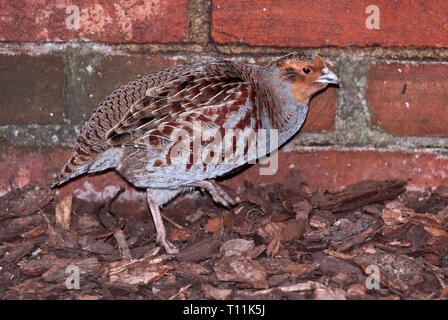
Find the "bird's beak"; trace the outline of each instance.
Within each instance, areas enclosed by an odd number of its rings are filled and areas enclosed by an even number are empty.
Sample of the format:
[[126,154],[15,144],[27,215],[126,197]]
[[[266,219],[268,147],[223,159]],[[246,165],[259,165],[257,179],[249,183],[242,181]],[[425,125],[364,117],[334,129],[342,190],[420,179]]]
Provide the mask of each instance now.
[[321,76],[316,80],[314,82],[326,83],[339,84],[339,80],[336,74],[328,69],[327,67],[326,67],[322,69],[322,71],[323,75]]

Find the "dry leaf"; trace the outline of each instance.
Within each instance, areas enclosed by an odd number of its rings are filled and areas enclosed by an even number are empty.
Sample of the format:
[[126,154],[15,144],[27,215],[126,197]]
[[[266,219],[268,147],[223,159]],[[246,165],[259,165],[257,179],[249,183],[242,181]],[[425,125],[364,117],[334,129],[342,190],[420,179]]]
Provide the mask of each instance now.
[[191,231],[192,230],[175,228],[176,229],[172,229],[169,234],[169,239],[172,241],[187,241],[191,236]]
[[257,233],[261,236],[267,241],[268,245],[267,252],[268,256],[275,256],[278,252],[281,246],[281,244],[298,238],[304,233],[306,224],[305,220],[290,220],[286,222],[270,222],[257,229]]
[[223,221],[221,217],[214,217],[216,218],[209,219],[206,225],[205,224],[205,229],[209,232],[215,233],[222,232],[224,228],[223,223]]
[[218,279],[222,281],[233,281],[240,282],[249,283],[255,288],[261,289],[262,288],[268,288],[268,284],[266,280],[266,271],[258,262],[251,259],[247,257],[241,256],[240,257],[234,256],[230,256],[228,257],[224,257],[220,260],[215,263],[214,270],[216,274]]

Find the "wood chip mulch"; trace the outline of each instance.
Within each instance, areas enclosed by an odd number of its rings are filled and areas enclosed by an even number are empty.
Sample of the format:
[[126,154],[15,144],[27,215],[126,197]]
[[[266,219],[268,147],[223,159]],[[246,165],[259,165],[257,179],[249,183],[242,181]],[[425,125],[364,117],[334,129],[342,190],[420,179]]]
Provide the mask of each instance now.
[[[190,195],[179,198],[164,208],[163,213],[170,221],[165,221],[171,241],[182,250],[176,255],[167,255],[155,242],[155,232],[151,217],[115,215],[110,205],[119,195],[94,212],[79,212],[73,209],[78,199],[70,195],[55,203],[53,191],[46,185],[34,183],[0,197],[0,299],[219,299],[448,299],[448,185],[424,191],[406,191],[406,180],[363,181],[336,193],[313,192],[305,185],[288,185],[272,184],[255,186],[248,182],[237,197],[238,204],[230,210],[215,205],[209,196],[198,191]],[[74,277],[79,273],[79,289]]]

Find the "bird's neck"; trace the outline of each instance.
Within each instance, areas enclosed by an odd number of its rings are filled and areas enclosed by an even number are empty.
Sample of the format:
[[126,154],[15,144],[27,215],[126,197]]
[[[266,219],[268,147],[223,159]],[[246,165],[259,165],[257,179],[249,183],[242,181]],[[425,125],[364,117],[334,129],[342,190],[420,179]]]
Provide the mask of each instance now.
[[258,87],[256,99],[257,115],[259,122],[258,128],[265,129],[276,129],[278,133],[278,146],[280,146],[293,136],[302,126],[306,118],[308,111],[308,106],[300,103],[295,100],[291,92],[290,84],[285,82],[279,83],[278,78],[276,75],[276,70],[259,68],[253,70],[254,75],[253,79],[258,79],[252,84]]

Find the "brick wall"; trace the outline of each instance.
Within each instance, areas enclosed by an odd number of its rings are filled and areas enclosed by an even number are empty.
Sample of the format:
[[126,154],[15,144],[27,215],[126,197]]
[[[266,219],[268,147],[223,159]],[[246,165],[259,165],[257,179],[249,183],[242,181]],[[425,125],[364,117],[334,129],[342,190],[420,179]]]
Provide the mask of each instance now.
[[[224,57],[249,62],[264,63],[291,50],[318,53],[334,64],[342,81],[339,89],[331,88],[312,101],[310,114],[301,133],[280,151],[280,170],[276,176],[259,176],[255,166],[228,182],[237,187],[246,178],[256,181],[283,181],[289,177],[308,183],[312,188],[335,190],[361,179],[410,178],[409,187],[420,189],[448,183],[448,2],[437,0],[363,0],[357,1],[223,0],[131,0],[127,1],[89,0],[14,0],[3,3],[0,12],[0,180],[0,194],[33,181],[49,181],[67,159],[80,127],[96,104],[116,87],[140,75],[180,63],[189,63],[209,58]],[[132,210],[145,207],[140,193],[132,190],[112,172],[102,176],[85,177],[65,186],[61,192],[75,191],[76,196],[87,199],[107,199],[122,185],[128,189],[126,197],[136,203]],[[379,11],[379,29],[367,29],[373,12],[365,9],[375,4]],[[68,29],[66,22],[73,23],[72,5],[79,8],[79,28]]]

